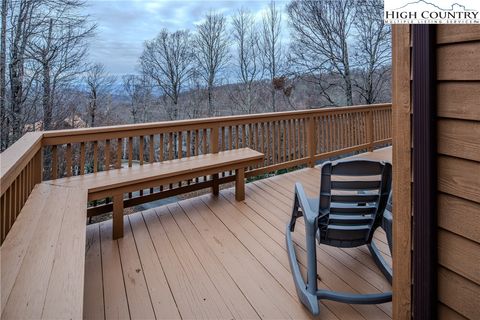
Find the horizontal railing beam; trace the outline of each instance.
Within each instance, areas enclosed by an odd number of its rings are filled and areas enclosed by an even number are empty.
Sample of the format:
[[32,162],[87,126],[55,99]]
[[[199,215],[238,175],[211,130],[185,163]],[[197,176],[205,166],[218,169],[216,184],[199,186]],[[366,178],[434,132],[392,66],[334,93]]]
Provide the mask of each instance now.
[[186,120],[166,121],[150,123],[135,124],[86,128],[61,130],[43,131],[43,146],[71,143],[87,142],[98,140],[122,138],[138,136],[145,136],[179,130],[194,130],[208,128],[212,128],[220,124],[223,126],[242,125],[267,121],[275,121],[304,118],[310,115],[314,116],[318,115],[339,114],[367,111],[373,108],[377,110],[387,109],[391,108],[391,104],[374,104],[370,105],[365,105],[314,109],[254,114],[206,118]]
[[18,175],[33,158],[37,152],[41,149],[43,133],[41,132],[29,132],[24,135],[11,146],[0,154],[0,160],[1,170],[0,174],[1,188],[1,196],[7,190]]

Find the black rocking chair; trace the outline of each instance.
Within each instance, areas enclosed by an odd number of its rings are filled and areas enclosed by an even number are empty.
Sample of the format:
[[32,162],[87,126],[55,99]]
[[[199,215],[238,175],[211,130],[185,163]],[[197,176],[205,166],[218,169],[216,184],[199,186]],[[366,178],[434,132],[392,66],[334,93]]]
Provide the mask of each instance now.
[[[298,296],[304,305],[316,316],[319,312],[318,300],[324,299],[353,304],[378,304],[392,301],[392,292],[376,294],[353,294],[317,289],[317,262],[315,237],[322,244],[343,248],[349,248],[367,245],[375,262],[390,283],[392,279],[392,269],[385,261],[372,239],[376,228],[383,226],[387,234],[387,238],[391,251],[391,194],[389,197],[391,186],[391,165],[387,163],[363,160],[343,161],[335,164],[328,162],[323,165],[321,173],[321,189],[319,198],[307,198],[301,183],[295,183],[295,196],[291,221],[287,224],[286,237],[287,249],[290,265]],[[294,230],[296,219],[303,217],[305,222],[307,258],[307,283],[303,280],[297,260],[291,234]],[[343,176],[344,180],[339,180],[338,176]]]

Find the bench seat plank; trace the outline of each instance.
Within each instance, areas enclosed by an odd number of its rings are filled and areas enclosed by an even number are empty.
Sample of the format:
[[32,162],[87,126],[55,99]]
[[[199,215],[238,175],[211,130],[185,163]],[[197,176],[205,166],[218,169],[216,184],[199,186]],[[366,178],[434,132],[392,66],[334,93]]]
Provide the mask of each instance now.
[[[23,252],[21,248],[13,244],[15,236],[10,236],[20,234],[27,237],[20,242],[25,254],[19,263],[2,265],[2,274],[4,266],[10,269],[5,271],[5,275],[17,274],[13,284],[6,284],[11,286],[10,292],[4,292],[5,287],[2,279],[2,295],[5,294],[5,303],[2,313],[2,318],[34,319],[47,318],[81,318],[83,306],[83,287],[86,221],[85,212],[86,194],[77,188],[63,187],[42,184],[36,186],[14,225],[16,231],[10,232],[1,248],[3,261],[3,254],[12,255],[11,250]],[[58,305],[63,310],[56,310],[54,305]]]
[[13,287],[22,263],[25,256],[35,229],[37,225],[40,215],[36,213],[38,208],[43,208],[48,198],[48,194],[53,187],[45,184],[39,184],[34,187],[21,212],[17,218],[0,249],[1,265],[0,271],[1,275],[1,288],[0,292],[1,296],[1,310],[4,310],[10,293]]
[[[208,172],[219,172],[219,168],[225,168],[229,170],[247,166],[256,163],[265,157],[263,154],[247,148],[225,151],[214,154],[208,154],[144,165],[127,168],[117,169],[79,176],[63,178],[47,182],[53,185],[64,186],[70,185],[83,186],[88,189],[90,194],[98,193],[104,190],[118,189],[127,186],[134,188],[139,184],[144,183],[148,184],[160,179],[166,183],[173,182],[183,176],[192,176],[198,174],[211,174]],[[91,196],[88,200],[94,200]]]

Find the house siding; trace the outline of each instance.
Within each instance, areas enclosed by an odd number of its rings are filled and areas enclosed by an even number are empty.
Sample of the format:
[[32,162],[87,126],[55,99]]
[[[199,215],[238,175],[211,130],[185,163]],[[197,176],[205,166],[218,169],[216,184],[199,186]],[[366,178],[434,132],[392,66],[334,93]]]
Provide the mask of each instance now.
[[438,154],[437,158],[438,174],[437,194],[438,208],[438,313],[440,319],[480,319],[480,143],[480,25],[437,25],[437,134]]

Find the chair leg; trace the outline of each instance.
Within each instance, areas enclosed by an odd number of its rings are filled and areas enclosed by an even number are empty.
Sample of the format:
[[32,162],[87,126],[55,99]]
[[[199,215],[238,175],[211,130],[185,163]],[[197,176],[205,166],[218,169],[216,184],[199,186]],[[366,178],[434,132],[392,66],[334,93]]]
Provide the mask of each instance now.
[[309,310],[314,315],[319,315],[319,307],[318,300],[316,295],[317,291],[317,280],[316,257],[315,228],[314,224],[310,224],[305,221],[306,228],[307,260],[307,285],[305,282],[300,271],[295,251],[291,233],[294,229],[296,219],[302,216],[298,209],[298,203],[296,200],[295,202],[291,220],[286,228],[286,243],[290,266],[297,293],[301,301]]
[[389,283],[392,284],[392,280],[393,276],[392,269],[389,265],[385,260],[379,250],[375,244],[372,240],[367,246],[376,264],[379,268]]

